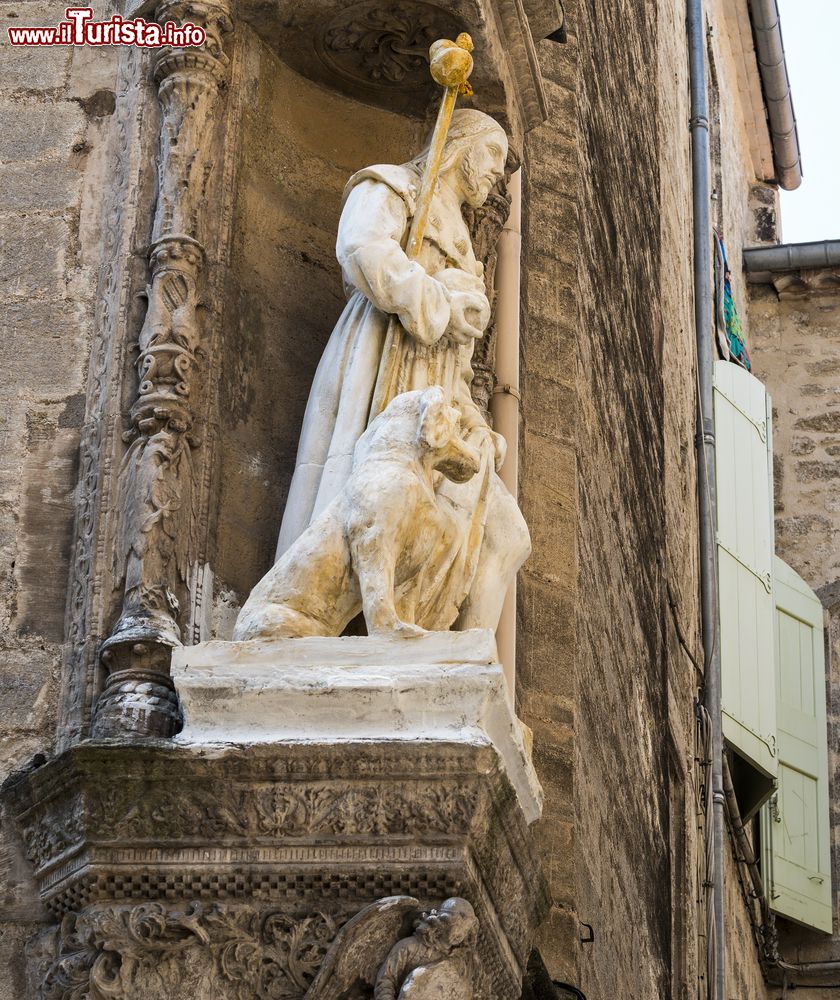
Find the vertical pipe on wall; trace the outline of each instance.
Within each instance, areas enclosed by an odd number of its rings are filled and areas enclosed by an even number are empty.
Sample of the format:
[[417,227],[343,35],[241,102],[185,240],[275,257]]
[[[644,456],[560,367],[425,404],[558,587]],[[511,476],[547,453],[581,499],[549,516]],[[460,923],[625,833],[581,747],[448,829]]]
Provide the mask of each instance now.
[[[508,186],[511,202],[510,213],[499,237],[496,271],[496,332],[495,363],[496,385],[490,401],[490,408],[494,429],[504,437],[507,445],[506,458],[498,474],[513,496],[517,497],[518,487],[519,388],[521,213],[521,168],[511,176]],[[516,626],[516,583],[514,579],[506,596],[496,634],[497,646],[508,688],[508,695],[513,703],[515,688]]]
[[726,974],[724,908],[724,812],[720,653],[716,559],[715,443],[713,416],[713,325],[708,98],[706,68],[706,40],[702,0],[687,0],[687,31],[690,85],[690,121],[692,172],[694,301],[698,383],[697,450],[702,635],[705,658],[705,706],[711,720],[712,734],[711,761],[713,872],[707,873],[712,897],[707,916],[707,946],[710,958],[709,1000],[726,1000]]

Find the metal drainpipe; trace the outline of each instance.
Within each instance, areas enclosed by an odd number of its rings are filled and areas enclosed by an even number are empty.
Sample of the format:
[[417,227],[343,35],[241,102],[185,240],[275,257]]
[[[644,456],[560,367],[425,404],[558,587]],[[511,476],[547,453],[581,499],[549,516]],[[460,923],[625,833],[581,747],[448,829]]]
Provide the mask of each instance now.
[[[832,960],[808,962],[796,963],[790,963],[779,959],[778,966],[781,970],[792,973],[802,975],[815,976],[832,972],[840,972],[840,960]],[[834,988],[829,987],[814,985],[813,989],[819,989]]]
[[748,275],[761,275],[766,272],[769,280],[769,274],[806,268],[836,267],[840,265],[840,240],[828,240],[793,244],[781,244],[776,246],[747,248],[743,249],[743,261],[745,270]]
[[709,1000],[726,1000],[726,960],[724,914],[724,859],[725,803],[722,774],[723,752],[716,550],[715,451],[713,408],[712,302],[709,134],[709,119],[706,68],[706,40],[702,0],[687,0],[687,27],[690,85],[690,121],[692,168],[694,300],[698,385],[697,444],[702,639],[705,657],[705,704],[712,726],[712,753],[711,774],[714,871],[711,878],[712,904],[709,909],[707,942],[714,960],[714,974],[709,986]]

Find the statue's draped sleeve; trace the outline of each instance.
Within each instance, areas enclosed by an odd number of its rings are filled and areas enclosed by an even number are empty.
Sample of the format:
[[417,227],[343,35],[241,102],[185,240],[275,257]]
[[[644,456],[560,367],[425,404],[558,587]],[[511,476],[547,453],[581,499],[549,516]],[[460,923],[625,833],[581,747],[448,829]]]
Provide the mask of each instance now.
[[449,293],[443,285],[430,276],[418,262],[409,259],[401,245],[407,230],[409,208],[405,199],[390,186],[372,178],[361,180],[350,189],[340,221],[336,251],[346,285],[358,290],[380,311],[397,316],[403,328],[419,342],[428,345],[435,344],[446,330],[450,317]]

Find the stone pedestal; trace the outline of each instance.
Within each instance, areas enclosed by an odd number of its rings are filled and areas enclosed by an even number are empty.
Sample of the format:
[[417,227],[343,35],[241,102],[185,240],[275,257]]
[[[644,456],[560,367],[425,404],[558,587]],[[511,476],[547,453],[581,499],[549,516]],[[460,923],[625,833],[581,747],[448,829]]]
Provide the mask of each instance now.
[[294,741],[329,744],[372,740],[379,745],[411,743],[418,741],[494,747],[518,798],[526,823],[538,819],[542,806],[542,792],[523,738],[523,729],[512,708],[491,630],[472,630],[464,632],[433,633],[417,639],[352,637],[240,642],[212,642],[177,650],[173,659],[173,674],[184,713],[184,729],[175,742],[187,745],[260,744]]
[[40,946],[42,995],[49,998],[124,997],[129,1000],[302,998],[340,927],[363,907],[387,895],[413,895],[424,908],[456,895],[470,900],[480,923],[474,996],[483,1000],[518,1000],[533,932],[547,905],[547,895],[527,826],[539,811],[539,790],[486,633],[458,635],[447,652],[436,637],[416,642],[413,664],[400,654],[410,643],[376,645],[370,640],[297,640],[280,644],[208,644],[179,652],[173,672],[188,720],[178,741],[86,741],[6,787],[6,805],[16,817],[43,899],[59,923]]

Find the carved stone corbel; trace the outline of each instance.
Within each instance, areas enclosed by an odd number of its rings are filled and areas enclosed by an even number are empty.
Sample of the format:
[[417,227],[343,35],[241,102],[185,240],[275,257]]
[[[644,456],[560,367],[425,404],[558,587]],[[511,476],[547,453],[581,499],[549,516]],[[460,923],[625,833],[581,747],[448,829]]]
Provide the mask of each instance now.
[[[208,745],[166,741],[81,741],[57,757],[19,774],[3,786],[0,803],[16,834],[8,843],[31,863],[40,900],[57,925],[39,932],[28,951],[33,995],[45,1000],[207,1000],[304,1000],[327,1000],[342,995],[371,999],[378,971],[388,965],[378,999],[417,969],[415,1000],[449,996],[475,1000],[518,1000],[534,931],[549,905],[548,892],[519,798],[493,746],[474,741],[361,741],[355,743],[311,741],[234,745],[208,753]],[[465,901],[439,907],[448,918],[418,931],[423,912],[455,895]],[[342,994],[331,987],[345,981],[351,988],[364,973],[370,992]],[[454,982],[455,994],[439,990],[438,972]],[[370,910],[371,901],[403,896],[396,910],[390,900]],[[371,955],[359,967],[360,946]],[[432,963],[437,972],[420,973]]]
[[201,300],[206,257],[204,216],[208,184],[217,156],[211,139],[214,116],[226,82],[229,61],[222,48],[223,36],[233,28],[227,0],[162,0],[154,13],[160,24],[191,22],[204,28],[207,37],[202,48],[164,48],[154,64],[161,114],[157,203],[149,259],[148,308],[138,340],[138,389],[128,415],[127,450],[121,463],[115,554],[115,577],[123,580],[124,595],[122,613],[100,652],[109,675],[95,712],[92,734],[99,736],[130,734],[170,736],[178,729],[180,712],[169,672],[170,649],[181,644],[180,612],[186,598],[188,575],[195,551],[197,489],[193,481],[193,450],[198,446],[196,385],[202,351]]

